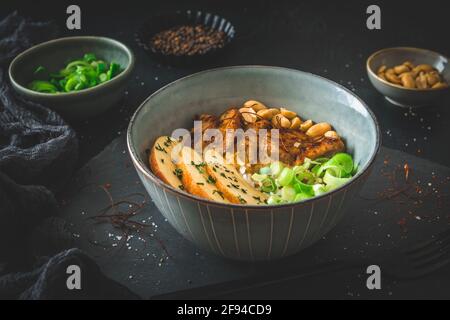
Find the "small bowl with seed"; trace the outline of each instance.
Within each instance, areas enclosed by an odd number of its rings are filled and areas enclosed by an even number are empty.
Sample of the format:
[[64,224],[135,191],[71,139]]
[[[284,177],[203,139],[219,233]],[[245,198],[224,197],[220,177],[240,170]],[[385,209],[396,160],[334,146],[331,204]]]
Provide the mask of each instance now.
[[230,45],[235,36],[235,28],[229,21],[217,15],[202,11],[188,10],[165,14],[161,14],[144,23],[138,31],[136,39],[138,44],[151,55],[164,63],[174,65],[192,65],[205,62],[214,58],[225,51]]
[[366,66],[369,79],[376,89],[390,102],[396,105],[404,107],[415,107],[432,106],[438,104],[444,97],[449,95],[450,73],[450,69],[448,65],[448,58],[439,53],[424,49],[408,47],[396,47],[381,50],[374,53],[367,60]]

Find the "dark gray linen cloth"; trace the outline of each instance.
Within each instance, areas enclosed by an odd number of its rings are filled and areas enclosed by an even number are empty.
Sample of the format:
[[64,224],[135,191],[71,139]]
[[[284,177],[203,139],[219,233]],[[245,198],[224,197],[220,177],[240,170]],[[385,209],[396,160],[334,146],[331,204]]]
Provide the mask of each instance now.
[[[57,29],[52,23],[32,22],[15,12],[0,21],[0,299],[101,299],[106,298],[119,299],[138,298],[132,292],[104,276],[94,261],[87,255],[75,248],[69,249],[71,245],[71,235],[64,220],[57,217],[58,207],[54,193],[61,189],[71,176],[76,164],[78,152],[78,141],[74,130],[56,113],[47,107],[24,100],[16,95],[11,88],[7,73],[9,64],[16,55],[35,44],[57,37]],[[68,290],[66,283],[67,275],[66,270],[69,265],[78,265],[82,271],[82,290]]]

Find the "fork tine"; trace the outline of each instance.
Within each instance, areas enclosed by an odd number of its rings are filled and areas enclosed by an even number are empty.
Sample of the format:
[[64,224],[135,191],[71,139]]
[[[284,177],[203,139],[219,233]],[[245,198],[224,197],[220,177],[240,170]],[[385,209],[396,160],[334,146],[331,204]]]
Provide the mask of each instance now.
[[414,254],[407,254],[407,255],[412,262],[419,263],[430,260],[437,256],[439,256],[450,251],[449,246],[450,248],[450,238],[443,241],[439,241],[421,251],[419,251]]
[[405,252],[406,254],[410,255],[414,255],[419,252],[426,249],[431,246],[441,241],[441,242],[450,239],[450,230],[445,231],[439,234],[434,238],[429,240],[424,241],[414,246]]
[[428,274],[436,271],[442,268],[450,263],[450,258],[447,258],[438,263],[434,264],[425,265],[419,268],[415,268],[417,273],[416,272],[416,277]]
[[412,266],[416,269],[418,269],[423,268],[427,266],[431,266],[437,264],[442,260],[450,259],[448,251],[442,251],[432,256],[425,259],[420,260],[412,261]]

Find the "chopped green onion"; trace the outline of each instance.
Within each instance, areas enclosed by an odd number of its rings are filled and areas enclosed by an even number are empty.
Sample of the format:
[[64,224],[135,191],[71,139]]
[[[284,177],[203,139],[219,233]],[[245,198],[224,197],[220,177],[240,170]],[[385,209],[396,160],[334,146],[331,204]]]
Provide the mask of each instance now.
[[259,186],[261,191],[270,194],[267,204],[277,204],[302,201],[306,199],[324,194],[347,183],[356,172],[357,168],[351,156],[345,153],[339,153],[331,158],[320,158],[313,160],[306,158],[303,164],[292,168],[286,167],[282,162],[274,162],[268,167],[264,167],[260,169],[259,174],[252,175],[252,180],[256,182]]
[[77,78],[75,77],[71,77],[73,78],[68,79],[66,83],[64,88],[66,92],[69,92],[74,90],[76,85],[79,83]]
[[267,202],[269,205],[274,204],[279,204],[281,202],[281,198],[277,195],[272,195],[268,198]]
[[99,78],[100,82],[104,82],[108,80],[107,75],[105,73],[101,73],[99,76]]
[[297,191],[297,192],[302,193],[309,195],[314,195],[313,186],[314,185],[307,184],[300,181],[297,181],[294,186]]
[[70,62],[62,69],[57,72],[53,72],[47,73],[44,67],[42,66],[37,67],[34,73],[36,79],[27,86],[34,91],[49,93],[68,92],[80,90],[93,87],[111,79],[121,72],[121,66],[113,61],[108,65],[104,60],[97,60],[96,54],[90,53],[84,54],[82,59],[78,59]]
[[267,175],[271,174],[271,170],[270,167],[262,167],[260,170],[260,174],[263,174]]
[[327,187],[325,185],[321,184],[316,184],[312,186],[313,190],[315,196],[318,196],[327,192]]
[[34,91],[46,93],[55,93],[58,91],[57,90],[56,86],[51,83],[47,81],[34,80],[36,81],[32,81],[29,85],[29,88]]
[[79,60],[75,60],[77,61],[74,61],[68,64],[66,67],[67,70],[74,69],[76,69],[77,66],[84,66],[88,67],[91,65],[85,61]]
[[291,202],[295,199],[296,193],[295,189],[293,187],[289,186],[286,186],[281,189],[281,199],[287,202]]
[[273,176],[276,177],[279,175],[284,167],[284,166],[280,161],[276,161],[278,162],[275,162],[270,165],[270,169]]
[[105,63],[103,61],[99,61],[96,65],[97,74],[99,74],[105,72],[107,68]]
[[85,61],[90,63],[91,62],[95,60],[96,60],[96,56],[92,53],[86,53],[83,57],[83,58]]
[[294,178],[295,182],[301,183],[302,182],[312,183],[315,181],[315,177],[313,173],[307,170],[303,169],[298,171],[297,171]]
[[113,62],[112,62],[108,71],[107,70],[107,74],[108,80],[112,79],[119,71],[120,70],[120,66],[117,64]]
[[323,181],[326,183],[329,188],[333,189],[337,188],[346,183],[351,179],[349,178],[342,178],[334,176],[332,170],[327,170],[324,176]]
[[39,68],[38,66],[34,72],[35,75],[45,72],[46,70],[43,66],[39,66]]
[[311,198],[311,197],[312,196],[308,195],[302,193],[298,193],[298,195],[297,193],[294,199],[294,202],[297,202],[302,201],[306,199]]
[[282,186],[287,186],[291,183],[294,178],[295,174],[293,170],[289,168],[285,167],[281,172],[277,180],[278,184]]
[[349,174],[353,171],[354,167],[353,159],[352,158],[349,154],[343,153],[337,153],[339,154],[334,155],[331,160],[338,165],[341,166],[344,171]]
[[271,192],[275,192],[277,188],[277,187],[273,178],[269,177],[265,179],[261,182],[261,190],[264,192],[270,193]]
[[260,174],[254,173],[256,174],[253,174],[251,178],[253,178],[251,179],[257,182],[261,182],[267,178],[269,176],[266,174]]

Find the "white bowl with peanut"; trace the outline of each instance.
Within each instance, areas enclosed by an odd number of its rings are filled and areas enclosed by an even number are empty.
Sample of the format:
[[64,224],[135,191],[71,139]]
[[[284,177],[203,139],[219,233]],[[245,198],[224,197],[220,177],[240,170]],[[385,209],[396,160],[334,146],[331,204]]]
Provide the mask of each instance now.
[[429,50],[409,47],[394,47],[380,50],[371,55],[367,60],[366,66],[369,79],[374,86],[387,100],[396,105],[404,107],[417,107],[438,105],[443,100],[444,96],[449,94],[450,74],[450,69],[448,65],[448,58],[441,54]]

